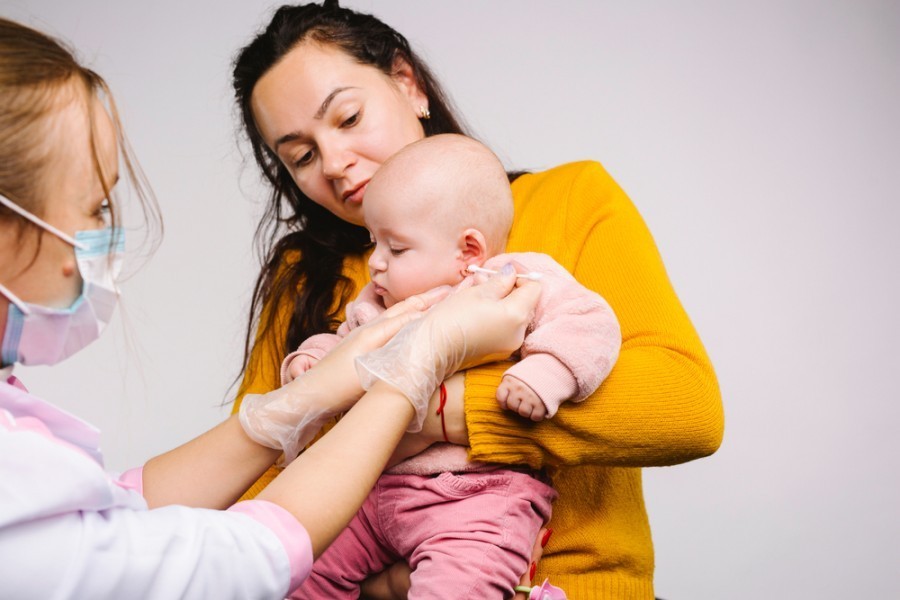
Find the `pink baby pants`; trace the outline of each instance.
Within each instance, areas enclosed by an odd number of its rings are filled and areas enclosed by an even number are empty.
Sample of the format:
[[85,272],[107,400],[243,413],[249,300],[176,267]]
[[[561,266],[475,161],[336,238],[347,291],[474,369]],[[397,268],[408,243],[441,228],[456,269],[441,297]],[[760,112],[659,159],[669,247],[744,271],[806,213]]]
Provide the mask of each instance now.
[[433,476],[383,474],[354,519],[314,564],[312,575],[290,598],[319,599],[358,598],[360,582],[399,560],[407,561],[413,570],[408,600],[443,599],[450,597],[495,599],[512,597],[514,587],[530,565],[532,548],[541,525],[549,520],[556,491],[533,476],[519,471],[505,469],[481,473],[443,473]]

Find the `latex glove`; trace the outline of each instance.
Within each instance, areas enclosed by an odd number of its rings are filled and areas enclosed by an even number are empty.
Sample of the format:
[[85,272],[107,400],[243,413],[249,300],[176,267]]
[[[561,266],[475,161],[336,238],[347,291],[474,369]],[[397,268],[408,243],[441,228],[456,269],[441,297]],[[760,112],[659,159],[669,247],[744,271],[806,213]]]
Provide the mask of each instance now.
[[341,411],[336,404],[321,404],[319,395],[315,393],[305,393],[291,388],[294,382],[266,394],[248,394],[244,396],[239,412],[239,420],[247,435],[262,446],[280,450],[284,453],[278,464],[284,465],[289,464],[312,439],[326,422]]
[[461,369],[506,358],[521,346],[527,325],[531,322],[535,305],[540,294],[540,284],[523,280],[517,285],[513,265],[507,265],[500,273],[473,287],[457,292],[433,307],[426,316],[405,326],[388,344],[357,359],[357,368],[361,384],[367,390],[379,379],[401,391],[412,403],[417,413],[407,431],[414,432],[421,430],[432,393],[445,378]]
[[376,319],[354,330],[307,372],[288,384],[265,394],[249,394],[244,397],[239,412],[240,423],[249,437],[263,446],[284,451],[283,464],[290,463],[311,440],[323,425],[334,416],[348,410],[360,397],[363,390],[355,375],[354,361],[358,356],[381,346],[395,335],[402,326],[419,317],[432,305],[448,295],[450,288],[444,287],[412,297],[391,307]]

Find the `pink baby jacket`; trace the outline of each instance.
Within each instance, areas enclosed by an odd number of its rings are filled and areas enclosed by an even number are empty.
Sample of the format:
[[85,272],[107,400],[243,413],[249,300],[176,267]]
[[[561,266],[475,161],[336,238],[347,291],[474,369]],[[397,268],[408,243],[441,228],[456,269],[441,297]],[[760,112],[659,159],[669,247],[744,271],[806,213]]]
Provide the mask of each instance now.
[[[621,344],[620,328],[612,308],[601,296],[578,283],[567,270],[546,254],[528,252],[501,254],[488,259],[483,266],[490,269],[498,269],[510,262],[517,263],[519,272],[531,271],[541,274],[542,292],[516,360],[505,373],[522,381],[538,395],[547,409],[547,418],[554,416],[564,401],[580,402],[594,392],[610,372],[617,358]],[[283,360],[281,371],[282,383],[287,383],[288,366],[295,357],[306,356],[312,365],[319,360],[353,329],[369,321],[385,310],[380,297],[374,291],[374,285],[369,283],[346,308],[346,319],[335,333],[311,336]],[[466,448],[450,444],[437,444],[424,452],[394,467],[388,472],[425,475],[448,471],[484,470],[488,465],[468,461]],[[466,278],[459,287],[472,285],[472,278]]]

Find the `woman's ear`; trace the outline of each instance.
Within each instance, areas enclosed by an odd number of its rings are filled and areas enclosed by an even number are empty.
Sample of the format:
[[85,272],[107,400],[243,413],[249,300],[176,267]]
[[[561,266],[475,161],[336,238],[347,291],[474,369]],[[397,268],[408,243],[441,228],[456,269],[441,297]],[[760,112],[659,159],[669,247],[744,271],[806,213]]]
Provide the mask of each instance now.
[[423,108],[427,111],[429,104],[426,94],[421,90],[414,70],[408,61],[402,57],[398,56],[393,60],[391,77],[400,90],[410,103],[412,108],[416,114],[420,114]]
[[470,265],[481,266],[488,259],[486,240],[483,234],[478,229],[470,228],[462,232],[459,239],[458,247],[460,258],[464,264],[463,268],[465,269]]

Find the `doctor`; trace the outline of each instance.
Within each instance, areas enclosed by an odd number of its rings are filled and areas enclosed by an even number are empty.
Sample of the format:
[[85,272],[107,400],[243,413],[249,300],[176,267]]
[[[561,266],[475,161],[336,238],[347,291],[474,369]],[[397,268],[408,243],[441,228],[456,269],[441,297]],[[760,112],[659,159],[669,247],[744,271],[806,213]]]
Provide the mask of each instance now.
[[[131,170],[112,100],[101,77],[78,64],[71,54],[48,36],[0,18],[0,370],[0,598],[112,598],[283,598],[307,576],[312,562],[357,511],[416,411],[427,410],[410,390],[409,381],[440,380],[456,368],[510,352],[519,346],[539,291],[535,284],[515,285],[510,272],[447,299],[422,316],[424,310],[447,293],[418,297],[391,309],[380,321],[359,330],[312,370],[287,387],[245,404],[256,409],[233,417],[194,440],[120,476],[104,471],[95,428],[27,391],[11,372],[14,364],[53,365],[94,341],[111,318],[118,295],[115,283],[124,243],[111,190],[119,177],[119,162]],[[288,446],[292,420],[308,410],[346,409],[363,396],[335,428],[289,466],[257,499],[231,505]],[[374,382],[365,394],[357,383],[354,361],[390,357],[401,369]]]

